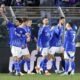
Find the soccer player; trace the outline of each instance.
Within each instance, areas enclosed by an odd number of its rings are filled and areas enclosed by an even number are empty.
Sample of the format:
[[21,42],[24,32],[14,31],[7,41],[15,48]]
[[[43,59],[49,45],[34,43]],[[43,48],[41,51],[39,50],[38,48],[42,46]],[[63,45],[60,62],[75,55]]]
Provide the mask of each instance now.
[[31,37],[31,32],[32,20],[28,18],[23,18],[23,22],[25,23],[25,29],[29,34]]
[[28,71],[27,73],[30,74],[35,74],[31,72],[30,67],[30,59],[31,57],[27,46],[27,42],[31,41],[30,40],[30,35],[31,37],[29,28],[26,27],[27,21],[26,17],[24,21],[23,19],[23,23],[19,26],[26,31],[26,35],[22,41],[25,40],[24,43],[25,46],[26,44],[25,48],[23,45],[22,50],[22,55],[24,60],[27,65]]
[[72,22],[68,22],[66,25],[66,30],[64,44],[64,52],[65,66],[65,71],[63,75],[68,75],[68,70],[70,66],[69,63],[71,63],[71,75],[74,75],[75,69],[75,61],[74,63],[75,58],[75,54],[76,48],[75,43],[76,33],[73,28],[73,23]]
[[47,64],[48,59],[47,59],[49,47],[50,34],[50,30],[49,21],[47,17],[44,17],[42,21],[43,25],[40,27],[38,35],[38,48],[41,48],[41,54],[43,58],[43,59],[40,64],[40,66],[41,70],[45,72],[45,75],[50,75],[50,73],[48,72],[46,64]]
[[22,36],[25,35],[25,30],[19,27],[19,25],[23,24],[22,23],[22,19],[18,18],[19,19],[16,19],[15,23],[17,24],[15,25],[10,21],[8,19],[3,12],[4,11],[0,11],[1,14],[5,21],[6,21],[9,32],[10,43],[9,41],[9,43],[11,48],[11,52],[14,59],[14,66],[16,73],[15,75],[23,75],[21,72],[19,63],[20,59],[21,55],[20,57],[21,52],[21,48],[23,44],[21,40],[22,40]]
[[55,72],[58,73],[59,73],[60,67],[60,61],[59,59],[57,63],[57,60],[55,65],[55,58],[54,57],[55,53],[63,53],[63,49],[62,45],[63,47],[62,42],[62,37],[64,28],[64,24],[65,20],[64,17],[62,17],[59,19],[59,23],[55,26],[54,27],[51,31],[50,45],[49,56],[50,57],[52,57],[53,61],[52,62],[53,66],[56,65],[56,69]]

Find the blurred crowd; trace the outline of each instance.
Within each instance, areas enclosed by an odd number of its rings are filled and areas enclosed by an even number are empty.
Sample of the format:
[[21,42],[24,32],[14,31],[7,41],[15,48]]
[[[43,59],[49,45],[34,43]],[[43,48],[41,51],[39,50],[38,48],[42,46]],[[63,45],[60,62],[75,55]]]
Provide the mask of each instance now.
[[68,7],[75,6],[79,7],[80,5],[80,0],[0,0],[1,5],[2,4],[5,4],[7,6],[61,6]]

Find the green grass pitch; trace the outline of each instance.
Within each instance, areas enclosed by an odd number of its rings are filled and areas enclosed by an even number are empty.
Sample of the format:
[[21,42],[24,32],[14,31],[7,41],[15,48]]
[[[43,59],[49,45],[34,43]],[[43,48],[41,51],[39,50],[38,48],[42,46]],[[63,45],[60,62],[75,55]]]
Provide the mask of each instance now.
[[67,75],[69,76],[62,76],[57,74],[53,74],[49,76],[41,75],[37,74],[33,75],[29,75],[25,74],[24,76],[13,76],[9,74],[0,73],[0,80],[80,80],[80,73],[77,73],[73,76]]

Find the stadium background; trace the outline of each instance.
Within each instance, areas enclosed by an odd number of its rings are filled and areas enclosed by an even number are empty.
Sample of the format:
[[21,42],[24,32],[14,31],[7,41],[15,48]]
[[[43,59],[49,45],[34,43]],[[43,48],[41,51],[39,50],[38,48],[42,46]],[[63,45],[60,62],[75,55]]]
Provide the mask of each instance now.
[[[50,18],[50,24],[54,25],[57,24],[58,19],[61,15],[61,13],[58,9],[57,7],[52,8],[54,7],[12,7],[12,8],[14,12],[17,17],[26,17],[24,16],[31,18],[33,20],[32,31],[33,36],[37,38],[38,29],[41,21],[41,15],[42,17],[41,12],[42,11],[47,12],[51,12],[48,14],[51,16],[46,15]],[[1,23],[0,28],[0,72],[8,72],[9,59],[10,55],[11,57],[10,48],[8,44],[8,40],[9,41],[7,29],[5,23],[4,21],[3,23],[3,20],[1,16],[0,17],[0,25]],[[70,7],[62,7],[62,10],[65,16],[67,22],[68,21],[74,21],[72,22],[78,26],[77,37],[76,42],[79,44],[80,41],[79,32],[80,32],[79,28],[80,24],[80,8],[76,8],[72,7],[68,8]],[[76,72],[80,72],[80,48],[78,44],[78,46],[76,50]],[[29,46],[30,52],[36,48],[35,42],[32,37],[32,40],[29,44]],[[8,6],[6,9],[7,13],[6,14],[8,17],[9,18],[12,20],[12,16],[10,10],[10,9]]]

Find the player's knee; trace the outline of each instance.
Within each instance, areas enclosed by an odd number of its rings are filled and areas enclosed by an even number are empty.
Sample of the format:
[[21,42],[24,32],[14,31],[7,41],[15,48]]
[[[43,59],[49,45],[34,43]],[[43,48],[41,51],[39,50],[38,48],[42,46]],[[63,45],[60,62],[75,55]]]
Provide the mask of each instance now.
[[69,61],[69,59],[68,58],[64,58],[65,61]]
[[48,56],[48,60],[51,60],[53,57],[53,55],[49,54]]
[[43,58],[46,58],[48,56],[46,55],[42,55]]
[[30,59],[32,57],[29,55],[27,55],[27,59]]
[[14,61],[19,61],[21,59],[16,56],[12,58],[14,58]]
[[72,62],[75,61],[73,58],[69,60]]
[[25,54],[24,59],[30,59],[30,54],[26,55]]
[[61,57],[63,60],[64,58],[64,54],[62,52]]

